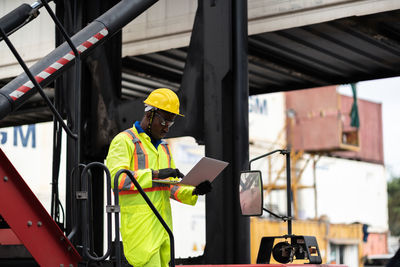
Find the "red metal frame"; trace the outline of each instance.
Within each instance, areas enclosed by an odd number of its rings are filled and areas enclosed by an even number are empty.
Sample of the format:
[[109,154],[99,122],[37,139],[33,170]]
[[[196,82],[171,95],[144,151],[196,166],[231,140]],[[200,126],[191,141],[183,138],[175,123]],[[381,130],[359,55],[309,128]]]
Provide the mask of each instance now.
[[52,266],[72,266],[76,267],[81,258],[79,254],[74,247],[48,213],[33,193],[1,149],[0,150],[0,213],[10,227],[34,258],[39,265],[43,267]]
[[22,244],[22,243],[11,229],[0,229],[0,246],[3,245],[18,245]]

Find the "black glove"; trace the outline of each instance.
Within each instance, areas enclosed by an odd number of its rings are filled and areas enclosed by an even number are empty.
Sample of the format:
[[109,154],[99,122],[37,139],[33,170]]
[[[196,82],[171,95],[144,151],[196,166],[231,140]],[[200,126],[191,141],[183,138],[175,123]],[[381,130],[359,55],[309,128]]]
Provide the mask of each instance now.
[[158,170],[158,174],[157,178],[164,179],[170,177],[176,177],[180,178],[184,177],[184,173],[183,175],[178,169],[168,168],[163,168],[165,169],[160,169]]
[[212,186],[210,182],[210,181],[207,180],[203,182],[196,186],[192,193],[192,195],[203,195],[208,193],[212,190]]

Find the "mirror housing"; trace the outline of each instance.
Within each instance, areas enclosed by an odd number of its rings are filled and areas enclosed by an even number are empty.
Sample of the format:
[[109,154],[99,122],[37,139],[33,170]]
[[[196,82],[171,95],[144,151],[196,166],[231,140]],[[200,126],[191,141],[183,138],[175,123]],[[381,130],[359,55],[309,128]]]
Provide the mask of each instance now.
[[252,171],[245,171],[241,172],[240,176],[239,193],[240,204],[241,210],[242,215],[249,216],[261,216],[263,212],[263,188],[261,172],[257,170]]

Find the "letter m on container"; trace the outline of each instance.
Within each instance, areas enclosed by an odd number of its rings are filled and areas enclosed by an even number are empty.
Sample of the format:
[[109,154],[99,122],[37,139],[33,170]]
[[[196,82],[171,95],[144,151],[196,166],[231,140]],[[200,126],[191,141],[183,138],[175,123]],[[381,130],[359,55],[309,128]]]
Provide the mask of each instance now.
[[22,142],[23,147],[27,147],[29,139],[31,138],[32,149],[36,147],[36,129],[34,124],[32,125],[28,125],[26,132],[24,133],[22,126],[18,126],[14,127],[14,146],[18,146],[18,140],[21,139],[21,144]]

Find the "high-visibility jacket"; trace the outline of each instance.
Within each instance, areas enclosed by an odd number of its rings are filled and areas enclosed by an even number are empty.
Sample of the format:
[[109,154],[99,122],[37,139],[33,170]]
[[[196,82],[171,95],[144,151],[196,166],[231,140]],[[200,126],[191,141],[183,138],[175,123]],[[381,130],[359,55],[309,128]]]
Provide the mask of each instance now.
[[[123,169],[128,169],[133,171],[135,178],[147,194],[147,195],[172,231],[172,219],[170,201],[171,198],[183,203],[193,205],[197,202],[197,195],[192,195],[194,188],[193,186],[178,185],[169,185],[152,182],[152,170],[156,170],[166,168],[175,168],[175,164],[168,146],[163,140],[157,148],[151,143],[150,137],[144,132],[138,132],[135,126],[131,128],[118,134],[113,140],[110,145],[108,155],[106,159],[106,164],[109,169],[112,176],[112,185],[114,185],[114,177],[118,170]],[[146,264],[155,253],[159,252],[161,245],[163,250],[168,250],[161,253],[168,256],[168,261],[162,264],[168,266],[169,258],[169,236],[159,221],[138,191],[127,175],[123,174],[118,179],[119,197],[121,212],[121,226],[120,230],[123,242],[124,253],[129,263],[136,267]]]

